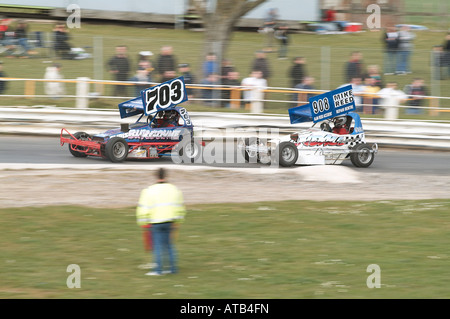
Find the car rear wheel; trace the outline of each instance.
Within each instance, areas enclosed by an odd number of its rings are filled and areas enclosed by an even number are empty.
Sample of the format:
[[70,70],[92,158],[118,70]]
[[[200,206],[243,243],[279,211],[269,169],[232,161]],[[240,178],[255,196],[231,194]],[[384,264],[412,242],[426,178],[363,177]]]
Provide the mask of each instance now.
[[353,165],[357,167],[361,167],[364,168],[368,167],[373,163],[375,155],[372,149],[372,147],[367,144],[360,144],[353,148],[354,152],[350,154],[350,159]]
[[[68,147],[71,154],[75,157],[84,158],[82,157],[87,157],[86,150],[87,152],[87,147],[80,146],[71,144],[69,143]],[[78,140],[87,141],[91,140],[91,136],[88,133],[84,132],[77,132],[72,135]]]
[[117,163],[122,162],[127,158],[128,154],[129,147],[127,143],[123,138],[117,137],[113,137],[106,143],[105,150],[105,154],[108,159],[112,162]]
[[197,160],[201,157],[201,148],[200,144],[196,141],[192,140],[184,144],[181,141],[180,145],[183,144],[178,150],[178,154],[185,162],[192,163]]
[[259,160],[258,147],[259,143],[259,139],[255,137],[251,137],[249,138],[245,138],[244,143],[244,149],[243,147],[244,153],[244,158],[246,162],[251,163],[257,163]]
[[293,166],[296,162],[298,158],[298,150],[295,144],[290,142],[281,142],[277,149],[278,158],[278,162],[280,166],[287,167]]

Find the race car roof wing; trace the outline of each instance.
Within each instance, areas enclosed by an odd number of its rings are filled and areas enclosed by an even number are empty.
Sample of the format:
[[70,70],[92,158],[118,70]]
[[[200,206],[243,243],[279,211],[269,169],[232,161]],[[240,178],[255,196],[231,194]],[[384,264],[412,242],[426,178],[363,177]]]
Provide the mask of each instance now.
[[161,84],[142,90],[140,96],[127,101],[123,102],[118,105],[121,118],[125,118],[141,114],[152,115],[162,110],[172,109],[179,104],[188,100],[183,76],[161,83]]
[[309,98],[309,103],[307,104],[289,109],[289,113],[291,121],[291,124],[300,123],[308,121],[312,121],[315,123],[319,122],[339,116],[344,115],[355,110],[355,103],[352,91],[352,85],[345,85],[331,91]]
[[312,115],[311,110],[309,104],[305,104],[305,105],[298,106],[293,108],[288,109],[291,124],[296,124],[301,123],[308,122],[312,121]]
[[118,104],[120,115],[121,119],[134,116],[141,114],[144,114],[144,108],[142,99],[140,96],[121,103]]

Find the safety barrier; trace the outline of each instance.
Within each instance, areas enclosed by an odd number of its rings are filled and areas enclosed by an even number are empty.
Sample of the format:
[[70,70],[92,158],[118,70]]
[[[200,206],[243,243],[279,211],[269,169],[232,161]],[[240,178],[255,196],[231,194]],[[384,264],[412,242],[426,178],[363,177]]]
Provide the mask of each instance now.
[[[59,136],[61,128],[65,127],[70,131],[85,131],[91,134],[99,133],[107,129],[120,126],[126,120],[121,120],[118,110],[80,109],[71,109],[55,107],[0,107],[0,133],[9,134],[42,135]],[[443,150],[450,150],[450,123],[439,123],[424,121],[408,121],[404,120],[388,121],[377,119],[363,119],[363,124],[365,129],[368,142],[376,142],[380,145],[400,147],[429,148]],[[287,115],[246,114],[226,112],[189,112],[195,126],[196,134],[202,135],[206,139],[218,137],[237,137],[255,134],[259,128],[274,128],[279,130],[280,134],[285,134],[309,127],[310,123],[291,125]]]
[[[244,108],[252,113],[263,113],[264,110],[263,103],[267,102],[282,103],[288,104],[294,106],[307,103],[308,97],[326,92],[325,90],[313,90],[271,87],[263,88],[251,88],[243,86],[209,85],[201,84],[189,84],[185,86],[189,89],[198,91],[207,90],[218,92],[213,98],[207,99],[196,96],[189,98],[193,101],[204,102],[220,102],[224,101],[229,102],[230,109],[237,109]],[[76,79],[35,79],[13,78],[2,78],[2,80],[9,81],[24,81],[24,95],[17,95],[5,94],[0,96],[1,97],[38,98],[47,98],[51,96],[36,94],[36,82],[57,83],[71,83],[76,85],[75,95],[59,95],[58,98],[70,98],[75,99],[75,104],[77,108],[84,109],[89,107],[89,100],[96,98],[117,99],[124,100],[133,98],[135,96],[129,96],[123,97],[103,95],[101,86],[106,85],[115,85],[132,87],[138,85],[140,86],[145,85],[151,86],[159,84],[154,82],[112,81],[100,80],[96,80],[85,77],[80,77]],[[423,109],[427,111],[430,116],[438,116],[442,112],[450,112],[450,106],[441,106],[440,100],[446,101],[450,100],[450,97],[428,96],[415,95],[415,98],[420,98],[426,101],[428,105],[424,106],[394,106],[401,108],[408,108]],[[354,93],[362,99],[361,105],[363,114],[374,114],[374,110],[381,106],[371,103],[375,99],[381,98],[375,93]],[[289,94],[292,98],[296,94],[296,99],[270,100],[263,96],[267,93],[280,93]],[[248,100],[243,98],[243,92],[253,90],[257,91],[258,95],[264,97]],[[224,100],[220,94],[224,91],[230,91],[229,97]],[[90,84],[95,84],[94,92],[90,91]]]

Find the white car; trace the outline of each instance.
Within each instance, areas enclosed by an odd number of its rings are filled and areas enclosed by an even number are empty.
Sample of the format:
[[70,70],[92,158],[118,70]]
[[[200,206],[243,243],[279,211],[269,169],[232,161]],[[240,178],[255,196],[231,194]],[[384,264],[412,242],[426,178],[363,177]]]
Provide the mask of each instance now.
[[[369,144],[365,142],[365,136],[360,117],[357,113],[350,112],[345,114],[316,123],[311,128],[299,131],[280,139],[275,139],[265,141],[260,138],[244,138],[240,144],[240,148],[244,150],[244,156],[247,162],[257,162],[266,163],[275,162],[284,167],[289,167],[295,165],[324,165],[341,164],[345,159],[350,159],[354,166],[359,167],[369,167],[373,162],[379,146],[375,143]],[[291,123],[298,123],[312,120],[307,111],[303,113],[295,114],[290,113]]]

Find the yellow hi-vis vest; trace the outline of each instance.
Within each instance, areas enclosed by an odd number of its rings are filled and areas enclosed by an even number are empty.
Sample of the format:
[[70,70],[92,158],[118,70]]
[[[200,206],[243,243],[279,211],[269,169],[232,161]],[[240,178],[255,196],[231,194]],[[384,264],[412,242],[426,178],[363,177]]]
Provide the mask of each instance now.
[[185,208],[183,202],[183,196],[181,191],[175,186],[169,183],[159,183],[151,186],[143,190],[142,190],[136,212],[137,224],[140,225],[180,221],[184,218],[185,212]]

